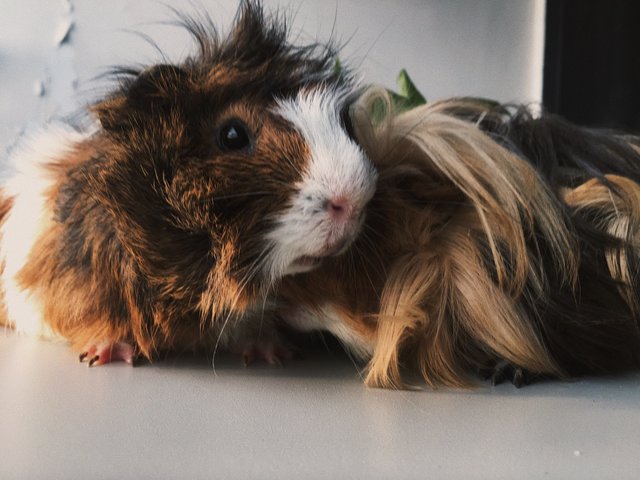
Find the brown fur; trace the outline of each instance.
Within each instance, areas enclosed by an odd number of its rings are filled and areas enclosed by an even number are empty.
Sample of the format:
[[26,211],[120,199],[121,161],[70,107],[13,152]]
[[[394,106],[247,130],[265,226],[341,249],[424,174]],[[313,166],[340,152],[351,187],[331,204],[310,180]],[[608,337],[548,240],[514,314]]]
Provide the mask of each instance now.
[[[268,251],[264,235],[273,227],[274,218],[286,209],[310,155],[302,135],[274,112],[277,99],[286,99],[306,88],[336,88],[349,86],[348,77],[334,73],[332,49],[313,45],[297,47],[286,42],[287,31],[278,18],[266,18],[259,3],[249,0],[242,2],[236,23],[228,38],[220,40],[212,26],[182,18],[197,42],[200,52],[178,65],[156,65],[142,70],[120,69],[121,86],[91,109],[101,124],[99,130],[67,155],[47,163],[47,173],[53,180],[46,197],[46,220],[17,281],[42,310],[46,324],[81,352],[97,342],[128,342],[146,358],[153,359],[160,351],[213,346],[220,342],[228,346],[260,329],[271,331],[269,311],[258,323],[251,321],[271,286],[271,278],[263,272],[261,260]],[[219,140],[221,129],[231,121],[241,123],[251,139],[246,149],[226,150]],[[0,213],[5,214],[11,200],[7,198]]]
[[[154,185],[149,177],[135,173],[136,165],[126,165],[128,152],[99,137],[79,147],[74,153],[49,167],[56,180],[49,194],[48,204],[70,209],[63,221],[52,207],[47,224],[19,278],[21,285],[39,297],[48,324],[54,331],[70,341],[74,349],[81,351],[97,339],[111,339],[133,343],[142,355],[150,359],[160,351],[213,345],[220,331],[219,319],[242,317],[261,295],[259,283],[247,278],[252,251],[263,246],[251,244],[251,239],[259,236],[260,223],[286,205],[287,191],[279,184],[292,185],[302,165],[288,162],[288,170],[279,164],[274,171],[259,159],[284,157],[295,161],[306,157],[306,144],[295,131],[283,131],[287,126],[257,119],[245,106],[236,106],[232,114],[244,120],[261,138],[254,164],[246,158],[225,158],[223,163],[215,157],[187,163],[174,174],[171,184],[161,179]],[[270,202],[257,202],[228,225],[221,223],[213,208],[219,206],[207,199],[239,198],[241,203],[256,190],[256,175],[278,184],[269,196]],[[76,222],[82,223],[81,251],[69,253],[87,264],[82,268],[66,268],[60,265],[61,250],[69,248],[62,243]],[[82,170],[83,192],[77,192],[72,205],[64,205],[64,189],[77,180],[78,170]],[[205,251],[192,251],[194,238],[185,232],[207,232],[212,232]],[[182,141],[180,126],[164,125],[160,133],[178,144]],[[161,206],[150,188],[162,190],[166,207]],[[90,172],[86,171],[86,162],[107,156]],[[142,138],[126,149],[144,148],[148,138]],[[169,218],[158,218],[158,209],[166,208]],[[158,175],[149,164],[149,175]],[[140,219],[150,219],[148,224],[140,224]],[[175,231],[175,235],[167,235],[167,229]],[[194,253],[201,255],[202,259],[193,259]],[[269,190],[263,184],[259,190]]]

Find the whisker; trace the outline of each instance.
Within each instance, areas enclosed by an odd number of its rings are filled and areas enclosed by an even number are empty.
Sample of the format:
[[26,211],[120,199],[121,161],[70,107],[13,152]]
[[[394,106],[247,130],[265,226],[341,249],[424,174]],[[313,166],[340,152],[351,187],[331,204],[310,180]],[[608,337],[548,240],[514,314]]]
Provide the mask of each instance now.
[[355,369],[362,382],[365,383],[365,379],[363,373],[354,357],[347,347],[343,345],[343,348],[347,356],[351,362]]
[[[268,249],[264,249],[253,262],[249,265],[248,270],[241,282],[239,284],[237,292],[232,302],[228,307],[229,311],[218,334],[218,338],[214,347],[212,361],[212,367],[215,375],[215,357],[216,355],[225,330],[233,314],[237,304],[241,296],[249,283],[253,279],[260,269],[263,263],[267,257],[270,250]],[[242,316],[237,316],[236,321],[238,321]]]
[[256,196],[274,196],[277,194],[273,192],[249,192],[245,193],[233,194],[227,195],[213,196],[204,198],[200,200],[200,203],[231,199],[238,198],[242,198]]
[[[379,301],[381,298],[379,291],[376,289],[375,284],[369,273],[366,263],[368,259],[359,251],[358,258],[362,266],[362,270],[363,270],[369,282],[372,291],[375,293]],[[354,271],[355,269],[355,260],[352,255],[352,261],[354,264]],[[355,247],[358,249],[359,250],[359,247]]]
[[367,243],[367,245],[369,248],[369,252],[373,254],[379,265],[381,270],[385,277],[387,277],[386,264],[379,251],[376,240],[371,238],[368,233],[371,232],[376,235],[377,233],[373,228],[368,226],[367,228],[363,229],[361,236],[362,241]]

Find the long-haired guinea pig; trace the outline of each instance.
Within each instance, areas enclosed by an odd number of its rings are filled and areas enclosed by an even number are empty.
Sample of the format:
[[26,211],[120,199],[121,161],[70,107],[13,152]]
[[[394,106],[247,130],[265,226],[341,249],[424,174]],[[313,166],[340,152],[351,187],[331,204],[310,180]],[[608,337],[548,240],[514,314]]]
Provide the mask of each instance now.
[[67,126],[51,126],[27,141],[10,158],[16,172],[1,191],[2,322],[20,331],[63,337],[93,366],[118,359],[130,362],[138,354],[150,359],[163,350],[223,346],[274,362],[282,355],[273,325],[269,292],[284,276],[313,269],[322,259],[343,252],[360,231],[364,208],[375,190],[376,173],[360,147],[350,138],[341,116],[356,87],[349,75],[334,69],[335,51],[323,45],[295,46],[288,42],[286,24],[279,15],[266,15],[258,1],[242,1],[234,26],[226,38],[220,39],[209,22],[182,18],[200,50],[179,64],[161,64],[142,69],[119,69],[120,87],[90,108],[97,121],[92,131],[79,131]]
[[[517,386],[536,376],[566,377],[588,373],[620,371],[640,367],[640,184],[640,138],[579,128],[555,116],[535,116],[525,109],[515,109],[476,99],[450,99],[393,115],[387,95],[374,89],[365,94],[352,114],[356,136],[379,172],[377,191],[368,208],[364,230],[345,256],[328,261],[320,270],[286,280],[280,291],[284,316],[310,328],[326,328],[367,362],[367,385],[401,388],[404,368],[418,370],[429,385],[467,386],[476,372],[489,374],[497,382],[509,377]],[[384,120],[372,120],[370,112],[379,110],[383,104],[389,113]]]

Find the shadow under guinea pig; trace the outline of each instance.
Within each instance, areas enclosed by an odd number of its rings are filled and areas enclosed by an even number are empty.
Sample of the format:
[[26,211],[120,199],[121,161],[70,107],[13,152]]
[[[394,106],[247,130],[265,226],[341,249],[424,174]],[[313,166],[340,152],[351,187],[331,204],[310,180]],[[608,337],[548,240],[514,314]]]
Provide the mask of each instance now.
[[273,378],[336,379],[354,379],[361,384],[365,365],[358,362],[349,355],[332,335],[321,332],[313,332],[309,334],[303,334],[296,332],[287,333],[288,342],[293,348],[294,354],[293,358],[283,361],[282,365],[271,365],[259,360],[246,367],[238,356],[225,351],[219,351],[214,354],[210,351],[188,352],[168,352],[152,363],[142,361],[136,364],[136,368],[152,367],[161,369],[211,371],[212,375],[224,376],[230,374],[237,376]]

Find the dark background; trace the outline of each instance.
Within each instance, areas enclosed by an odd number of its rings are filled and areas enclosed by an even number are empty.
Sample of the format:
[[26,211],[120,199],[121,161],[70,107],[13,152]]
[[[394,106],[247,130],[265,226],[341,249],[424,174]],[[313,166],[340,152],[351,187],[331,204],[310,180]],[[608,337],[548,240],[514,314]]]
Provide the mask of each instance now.
[[640,0],[547,0],[543,103],[548,111],[558,113],[575,122],[584,125],[622,128],[640,132]]

